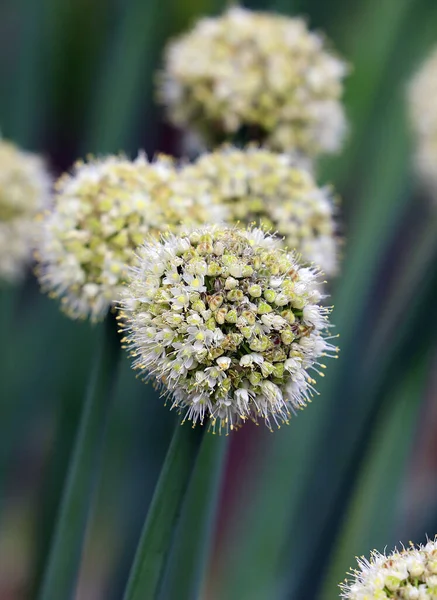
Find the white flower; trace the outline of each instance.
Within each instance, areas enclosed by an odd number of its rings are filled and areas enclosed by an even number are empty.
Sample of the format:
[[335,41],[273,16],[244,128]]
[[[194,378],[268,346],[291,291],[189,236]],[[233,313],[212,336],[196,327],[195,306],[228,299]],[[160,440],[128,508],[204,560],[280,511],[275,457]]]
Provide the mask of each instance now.
[[[126,342],[135,358],[133,365],[147,377],[156,377],[174,397],[172,406],[184,411],[186,419],[202,423],[209,418],[212,430],[226,432],[241,425],[246,419],[263,419],[269,427],[287,422],[294,411],[305,406],[311,395],[313,381],[307,370],[317,366],[321,358],[338,351],[323,338],[328,327],[327,316],[328,309],[323,309],[323,318],[313,320],[310,326],[305,324],[303,313],[318,282],[316,271],[306,270],[305,284],[297,296],[294,283],[299,277],[300,267],[294,256],[264,241],[268,236],[258,230],[242,230],[211,226],[190,232],[185,238],[190,242],[182,247],[177,237],[168,235],[159,242],[150,238],[139,250],[139,264],[131,269],[129,282],[123,293],[121,312]],[[153,287],[154,295],[144,294],[144,288],[150,290],[149,279],[153,270],[152,257],[165,263],[159,285]],[[191,267],[201,259],[205,262],[208,275],[193,275]],[[181,281],[175,287],[168,273],[177,261]],[[236,278],[228,275],[228,265],[241,265],[241,274]],[[274,291],[270,286],[273,270],[278,280]],[[308,314],[314,316],[317,308],[312,304]],[[276,305],[277,296],[282,296],[280,303]]]
[[[213,214],[206,203],[200,201],[201,191],[194,182],[180,182],[178,171],[170,157],[160,156],[153,162],[149,162],[141,154],[134,162],[122,157],[110,156],[104,159],[76,163],[71,175],[65,174],[57,183],[53,208],[44,216],[39,228],[37,250],[39,280],[43,288],[53,296],[62,298],[62,308],[73,318],[102,319],[110,307],[116,303],[129,266],[136,262],[135,250],[149,233],[158,237],[163,231],[179,231],[182,225],[197,225],[209,222]],[[176,263],[169,265],[165,257],[152,252],[148,269],[148,281],[143,290],[143,298],[154,297],[157,282],[159,286],[163,275],[168,286],[177,287],[180,283]],[[173,303],[181,309],[187,304],[183,298]],[[177,241],[183,249],[187,242],[182,238]],[[197,279],[193,276],[192,285],[194,290]]]
[[232,361],[231,360],[229,357],[222,357],[224,356],[217,358],[216,361],[218,365],[221,370],[227,370],[230,366]]
[[[309,31],[304,20],[232,7],[218,18],[199,21],[193,30],[170,43],[166,51],[164,71],[161,76],[160,99],[167,107],[171,119],[177,124],[186,127],[212,145],[247,129],[265,146],[281,151],[293,151],[305,156],[314,156],[337,151],[341,146],[346,128],[346,121],[341,100],[344,78],[348,70],[344,62],[328,50],[321,36]],[[244,181],[239,181],[237,171],[234,188],[238,195],[244,193]]]
[[207,289],[204,284],[204,275],[193,275],[190,273],[185,273],[183,278],[190,292],[203,292]]

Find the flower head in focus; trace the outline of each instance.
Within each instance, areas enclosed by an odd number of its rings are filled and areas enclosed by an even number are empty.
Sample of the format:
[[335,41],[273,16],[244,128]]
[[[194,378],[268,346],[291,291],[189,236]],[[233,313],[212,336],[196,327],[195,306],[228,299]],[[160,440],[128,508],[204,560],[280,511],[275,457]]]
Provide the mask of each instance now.
[[295,164],[288,154],[277,154],[267,150],[250,147],[245,150],[240,150],[230,147],[225,147],[212,153],[201,155],[194,164],[188,165],[182,170],[181,177],[196,182],[206,196],[210,197],[212,203],[223,204],[226,210],[228,222],[247,226],[253,223],[271,231],[284,239],[284,245],[300,254],[306,263],[313,263],[320,267],[326,275],[331,276],[337,272],[338,241],[334,217],[334,207],[329,189],[318,187],[311,173]]
[[294,257],[278,247],[274,238],[257,229],[241,230],[233,228],[209,226],[179,236],[169,235],[158,241],[151,239],[139,249],[139,264],[131,270],[131,276],[122,296],[121,315],[126,336],[125,341],[135,359],[134,366],[143,376],[156,378],[172,396],[172,405],[184,413],[184,418],[196,423],[209,420],[213,431],[226,432],[241,425],[246,419],[264,420],[269,428],[288,421],[292,413],[306,405],[314,391],[311,370],[319,371],[323,357],[336,354],[337,349],[330,344],[327,338],[329,309],[318,304],[320,297],[316,271],[299,266]]
[[401,551],[396,550],[387,556],[374,550],[369,561],[363,557],[357,560],[359,568],[351,573],[352,577],[350,581],[340,584],[342,592],[341,597],[347,600],[424,600],[437,598],[437,542],[429,540],[426,545],[412,546]]
[[426,60],[411,82],[409,89],[409,105],[411,121],[415,136],[416,156],[416,164],[418,171],[425,183],[437,198],[437,107],[435,101],[437,93],[437,47]]
[[160,77],[160,100],[167,107],[170,118],[175,124],[194,129],[214,145],[235,136],[249,137],[275,150],[295,152],[310,157],[337,151],[341,145],[347,126],[341,101],[344,78],[347,72],[347,65],[327,49],[323,37],[309,31],[304,20],[232,7],[219,18],[207,18],[198,22],[192,31],[176,39],[167,46],[164,70]]
[[96,320],[103,318],[109,307],[117,301],[128,267],[135,259],[134,249],[143,242],[147,234],[158,235],[165,231],[177,231],[181,222],[199,224],[214,218],[214,210],[195,192],[194,183],[186,184],[179,182],[176,169],[170,157],[161,156],[151,163],[142,154],[133,162],[122,157],[111,156],[104,159],[76,163],[72,175],[64,174],[57,183],[53,209],[46,213],[40,226],[37,254],[39,264],[37,271],[42,287],[55,297],[61,297],[64,310],[73,318],[86,317]]
[[22,151],[12,143],[0,139],[0,278],[10,282],[21,278],[25,272],[25,268],[32,258],[32,247],[34,224],[34,217],[49,203],[51,180],[47,168],[42,158],[34,154]]

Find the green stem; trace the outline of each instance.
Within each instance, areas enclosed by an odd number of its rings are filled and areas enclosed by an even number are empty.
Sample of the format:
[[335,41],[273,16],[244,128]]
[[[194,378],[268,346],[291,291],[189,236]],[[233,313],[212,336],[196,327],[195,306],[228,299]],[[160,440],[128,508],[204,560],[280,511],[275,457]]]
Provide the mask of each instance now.
[[170,598],[183,598],[192,599],[199,598],[210,553],[215,527],[215,520],[229,439],[228,437],[207,435],[204,439],[185,501],[179,527],[176,533],[176,539],[171,554],[163,587],[160,596],[163,600]]
[[100,454],[111,396],[115,386],[115,381],[120,353],[120,344],[117,333],[117,325],[114,317],[111,313],[106,320],[103,335],[89,389],[84,405],[59,512],[39,596],[39,600],[67,600],[72,597],[79,565],[95,479],[96,467]]
[[180,515],[181,506],[198,453],[204,430],[203,427],[190,428],[186,426],[182,428],[178,423],[169,448],[143,529],[130,573],[129,578],[123,600],[135,600],[156,599],[160,582],[174,531]]

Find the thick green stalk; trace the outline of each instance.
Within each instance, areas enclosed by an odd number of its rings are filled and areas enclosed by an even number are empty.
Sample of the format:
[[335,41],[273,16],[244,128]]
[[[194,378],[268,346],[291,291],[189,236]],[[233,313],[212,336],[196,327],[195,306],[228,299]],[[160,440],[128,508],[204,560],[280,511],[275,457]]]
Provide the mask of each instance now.
[[115,319],[111,313],[106,320],[101,346],[98,353],[92,379],[84,405],[78,432],[68,474],[42,585],[39,595],[39,600],[67,600],[72,597],[79,565],[94,484],[96,467],[101,449],[110,400],[114,388],[120,352],[120,346]]
[[185,500],[179,526],[176,532],[175,542],[168,563],[167,571],[160,595],[160,600],[165,600],[169,598],[194,599],[199,597],[204,579],[210,553],[215,527],[215,520],[229,439],[228,437],[207,435],[204,439]]
[[158,596],[159,587],[174,532],[180,515],[182,504],[197,457],[204,431],[203,427],[190,428],[186,426],[182,427],[178,423],[172,440],[155,490],[151,505],[142,531],[124,595],[124,600],[155,600]]

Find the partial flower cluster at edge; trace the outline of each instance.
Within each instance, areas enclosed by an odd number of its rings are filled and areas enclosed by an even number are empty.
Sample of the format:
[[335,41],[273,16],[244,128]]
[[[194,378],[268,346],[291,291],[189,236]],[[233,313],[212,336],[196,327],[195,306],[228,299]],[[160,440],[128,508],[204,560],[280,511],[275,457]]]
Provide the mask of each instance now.
[[347,600],[435,600],[437,596],[437,541],[433,540],[417,547],[413,545],[401,551],[396,550],[388,555],[373,551],[369,561],[364,557],[358,558],[358,569],[351,572],[350,579],[341,584],[341,597]]
[[35,216],[49,204],[50,198],[51,178],[44,160],[40,156],[22,150],[12,143],[0,139],[0,279],[9,282],[13,282],[22,278],[25,274],[27,265],[31,262],[32,256],[34,222]]

